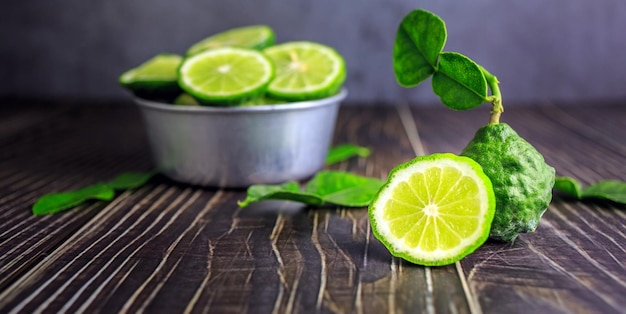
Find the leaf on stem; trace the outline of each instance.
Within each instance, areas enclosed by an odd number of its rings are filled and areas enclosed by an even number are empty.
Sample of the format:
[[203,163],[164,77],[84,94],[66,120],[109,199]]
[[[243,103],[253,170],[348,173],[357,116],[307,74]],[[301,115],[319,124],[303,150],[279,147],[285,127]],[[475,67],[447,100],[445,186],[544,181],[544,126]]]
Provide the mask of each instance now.
[[399,84],[405,87],[411,87],[417,85],[426,79],[436,71],[437,67],[437,60],[445,44],[447,35],[445,23],[441,18],[430,12],[421,9],[413,11],[404,17],[397,31],[394,45],[393,56],[393,66],[396,78]]
[[448,107],[455,110],[467,110],[478,106],[486,101],[487,93],[487,83],[483,73],[478,65],[473,61],[467,57],[459,53],[453,52],[444,52],[440,54],[438,71],[434,75],[432,81],[432,85],[434,93],[439,96],[442,102]]

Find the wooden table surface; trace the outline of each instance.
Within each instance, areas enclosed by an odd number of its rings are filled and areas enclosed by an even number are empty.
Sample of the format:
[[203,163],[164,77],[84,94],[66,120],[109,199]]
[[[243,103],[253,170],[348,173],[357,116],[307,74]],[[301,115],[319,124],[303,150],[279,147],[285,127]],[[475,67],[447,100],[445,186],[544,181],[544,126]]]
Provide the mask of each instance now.
[[[206,188],[179,184],[158,175],[142,188],[118,193],[112,202],[91,201],[65,213],[36,217],[29,212],[34,201],[44,193],[64,191],[107,180],[124,171],[146,171],[153,168],[143,124],[137,108],[129,103],[105,103],[89,105],[80,102],[24,101],[5,99],[0,106],[0,313],[66,312],[227,313],[389,313],[626,313],[626,207],[610,203],[575,201],[557,193],[536,232],[522,235],[512,244],[489,242],[457,264],[441,267],[420,267],[391,256],[372,234],[365,208],[308,208],[286,202],[266,202],[240,209],[235,203],[246,195],[244,190]],[[509,106],[502,118],[533,144],[560,175],[574,176],[586,184],[603,179],[626,180],[626,107],[621,103],[575,105],[543,103],[530,106]],[[488,118],[488,106],[461,113],[446,109],[399,106],[342,106],[335,132],[334,143],[352,143],[372,147],[373,153],[369,158],[356,158],[330,167],[384,179],[393,167],[418,155],[440,152],[459,153],[475,132]]]

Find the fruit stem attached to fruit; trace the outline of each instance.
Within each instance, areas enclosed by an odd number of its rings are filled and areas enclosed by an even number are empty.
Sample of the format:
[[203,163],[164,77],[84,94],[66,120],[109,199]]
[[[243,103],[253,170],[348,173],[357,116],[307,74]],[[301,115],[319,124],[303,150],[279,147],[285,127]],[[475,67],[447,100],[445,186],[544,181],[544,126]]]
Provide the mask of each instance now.
[[483,73],[488,84],[492,94],[486,99],[494,105],[490,112],[490,119],[489,124],[499,124],[500,116],[504,110],[502,103],[502,98],[501,93],[499,87],[499,82],[496,76],[487,71],[486,69],[481,66],[480,68]]

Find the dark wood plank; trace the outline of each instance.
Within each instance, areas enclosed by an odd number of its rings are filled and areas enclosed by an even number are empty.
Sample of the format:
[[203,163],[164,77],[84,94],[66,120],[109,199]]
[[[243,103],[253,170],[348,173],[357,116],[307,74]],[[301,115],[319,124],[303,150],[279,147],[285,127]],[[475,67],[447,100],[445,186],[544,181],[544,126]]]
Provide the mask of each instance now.
[[[0,289],[4,289],[55,249],[106,205],[100,202],[90,202],[64,214],[36,217],[30,213],[30,208],[36,199],[46,193],[70,190],[96,182],[110,179],[120,172],[131,170],[148,170],[152,167],[139,115],[133,108],[117,106],[114,110],[98,107],[92,108],[51,103],[49,108],[43,112],[50,112],[50,118],[43,123],[29,124],[10,134],[0,138],[3,147],[11,148],[0,152]],[[33,109],[27,106],[24,112],[31,113]],[[23,117],[19,113],[13,117]]]
[[[263,202],[241,210],[235,203],[245,197],[244,190],[222,190],[183,185],[158,177],[139,190],[123,192],[111,203],[92,202],[62,215],[34,217],[28,212],[34,199],[43,193],[64,190],[110,178],[122,170],[150,170],[148,148],[136,107],[99,106],[64,110],[43,125],[26,121],[0,135],[0,144],[11,149],[0,153],[0,312],[252,312],[257,313],[326,312],[341,313],[420,312],[424,313],[579,312],[619,313],[626,306],[625,301],[626,216],[623,206],[575,201],[556,196],[536,233],[522,235],[514,244],[488,243],[459,263],[445,267],[420,267],[394,257],[372,236],[366,209],[308,208],[289,202]],[[340,163],[331,167],[384,179],[393,167],[418,155],[444,151],[459,153],[478,127],[487,121],[488,108],[483,107],[462,113],[438,108],[372,107],[345,107],[341,110],[334,142],[372,146],[374,155]],[[540,107],[509,107],[502,118],[533,144],[561,174],[574,176],[586,183],[608,177],[626,180],[624,169],[626,135],[623,127],[624,113],[620,106],[568,107],[546,104]],[[12,117],[25,117],[17,110]]]
[[[626,306],[623,296],[626,291],[626,240],[624,228],[626,221],[622,206],[573,201],[557,194],[535,233],[520,235],[514,244],[489,242],[461,262],[473,297],[476,296],[480,308],[484,313],[522,312],[621,313]],[[557,174],[574,176],[586,184],[608,178],[626,180],[625,163],[626,130],[623,126],[626,119],[626,113],[620,106],[580,107],[563,107],[544,103],[541,107],[511,107],[502,115],[502,120],[510,124],[523,137],[533,144],[557,170]],[[478,108],[467,112],[452,112],[445,114],[438,110],[413,110],[414,117],[420,127],[423,143],[429,150],[459,153],[473,135],[477,128],[486,122],[489,108]]]

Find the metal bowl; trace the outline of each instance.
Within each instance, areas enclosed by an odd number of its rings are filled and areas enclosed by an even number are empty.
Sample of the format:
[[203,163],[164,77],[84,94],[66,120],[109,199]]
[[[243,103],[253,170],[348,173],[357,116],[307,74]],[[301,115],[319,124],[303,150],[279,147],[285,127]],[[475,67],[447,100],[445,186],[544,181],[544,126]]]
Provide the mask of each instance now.
[[217,187],[246,187],[253,184],[271,184],[303,179],[309,177],[322,168],[331,142],[340,103],[347,95],[347,90],[342,90],[339,94],[325,99],[284,104],[243,107],[208,107],[178,106],[141,99],[135,99],[141,110],[145,122],[153,156],[160,172],[174,180],[190,184]]

